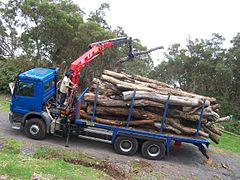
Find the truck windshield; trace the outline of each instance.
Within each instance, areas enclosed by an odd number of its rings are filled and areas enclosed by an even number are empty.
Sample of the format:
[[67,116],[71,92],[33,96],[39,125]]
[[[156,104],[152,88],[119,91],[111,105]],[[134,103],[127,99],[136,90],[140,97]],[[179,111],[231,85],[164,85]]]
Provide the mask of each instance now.
[[34,93],[34,83],[30,82],[21,82],[21,81],[17,83],[16,91],[15,95],[20,96],[24,96],[33,97]]

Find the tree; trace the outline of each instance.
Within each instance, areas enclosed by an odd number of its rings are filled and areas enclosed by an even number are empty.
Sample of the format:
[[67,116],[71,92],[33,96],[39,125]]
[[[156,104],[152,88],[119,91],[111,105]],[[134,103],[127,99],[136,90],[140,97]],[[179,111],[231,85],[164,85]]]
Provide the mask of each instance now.
[[104,11],[109,10],[110,10],[110,5],[107,3],[102,3],[98,9],[96,10],[94,11],[96,12],[91,11],[89,16],[88,21],[92,21],[96,22],[102,26],[100,27],[104,27],[102,28],[106,29],[110,30],[111,28],[108,24],[106,20],[105,21],[106,12]]
[[8,57],[15,58],[17,54],[16,53],[18,49],[19,45],[19,39],[17,31],[18,25],[19,27],[18,21],[19,19],[17,18],[18,10],[14,8],[18,3],[17,1],[11,0],[6,4],[2,2],[0,2],[0,56],[4,57]]
[[38,65],[41,60],[46,60],[54,64],[61,64],[62,61],[70,59],[72,44],[79,26],[79,24],[83,24],[82,12],[77,5],[74,4],[70,1],[56,0],[58,1],[49,1],[45,0],[43,1],[27,0],[29,1],[24,1],[20,7],[22,15],[26,18],[22,25],[25,30],[22,34],[21,38],[23,43],[23,47],[25,52],[29,57],[33,57],[35,60],[35,65]]
[[[95,12],[91,12],[86,22],[83,20],[84,12],[75,4],[68,0],[11,0],[7,5],[3,6],[1,11],[8,15],[5,19],[10,19],[8,25],[6,20],[0,24],[0,31],[2,34],[3,45],[9,45],[8,39],[10,35],[6,33],[10,31],[4,27],[10,28],[13,23],[21,29],[21,34],[17,36],[14,32],[17,32],[16,29],[10,29],[14,36],[11,36],[11,41],[14,42],[16,36],[22,42],[13,46],[11,53],[13,57],[15,49],[20,49],[18,56],[23,56],[33,62],[34,66],[55,66],[56,64],[61,65],[64,61],[67,67],[76,59],[87,50],[90,43],[120,36],[127,36],[123,29],[119,27],[115,30],[112,30],[105,20],[105,11],[109,9],[109,4],[103,3]],[[104,61],[94,61],[81,72],[82,78],[81,80],[82,84],[86,84],[95,76],[100,75],[104,68],[110,69],[114,67],[114,63],[122,57],[128,54],[127,46],[124,47],[107,49],[104,56],[100,57]],[[143,62],[139,58],[133,62],[129,62],[122,70],[139,73],[147,75],[147,71],[151,68],[152,64],[150,56],[147,56]],[[142,46],[139,40],[134,40],[134,46],[141,50],[146,48]],[[1,49],[2,54],[7,52]],[[137,66],[137,69],[132,68]]]

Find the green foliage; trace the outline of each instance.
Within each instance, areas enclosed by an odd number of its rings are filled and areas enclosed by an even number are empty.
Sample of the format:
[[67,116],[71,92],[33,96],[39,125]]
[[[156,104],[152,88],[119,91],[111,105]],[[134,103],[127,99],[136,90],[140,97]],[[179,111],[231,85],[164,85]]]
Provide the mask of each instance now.
[[5,142],[2,150],[2,152],[12,154],[19,154],[20,150],[20,148],[22,144],[20,141],[17,141],[12,139],[8,139],[6,143]]
[[[78,31],[79,25],[83,23],[82,15],[80,10],[77,5],[74,4],[70,1],[41,1],[30,0],[22,2],[21,6],[18,7],[21,13],[25,18],[25,23],[22,24],[22,27],[26,30],[22,33],[21,37],[23,48],[27,55],[35,60],[35,65],[38,65],[40,62],[45,60],[59,64],[61,64],[62,61],[70,59],[72,54],[70,51],[73,41],[76,36],[76,32]],[[33,24],[32,26],[29,24]]]
[[15,53],[16,53],[18,49],[20,44],[19,37],[17,31],[18,23],[17,14],[17,10],[13,7],[17,6],[17,2],[16,1],[12,1],[9,3],[5,4],[1,2],[0,3],[0,49],[0,59],[1,59],[5,56],[13,58],[15,58]]
[[[213,96],[217,98],[218,102],[222,105],[220,109],[220,115],[228,115],[232,114],[236,117],[240,117],[240,112],[239,108],[240,104],[240,90],[239,92],[240,82],[240,32],[231,41],[233,46],[228,49],[223,47],[224,38],[218,34],[213,34],[211,39],[194,39],[196,40],[187,39],[187,43],[185,48],[178,44],[173,44],[165,54],[164,61],[159,65],[150,73],[150,77],[167,82],[184,90],[189,91],[208,96]],[[226,129],[235,131],[233,132],[240,132],[234,127],[230,128],[234,124],[226,124]]]
[[25,145],[20,141],[9,139],[0,138],[1,143],[3,143],[3,147],[0,151],[0,171],[2,176],[6,176],[8,180],[9,179],[93,179],[110,178],[106,174],[99,170],[97,170],[91,167],[86,167],[83,165],[75,165],[64,161],[65,158],[72,158],[75,160],[80,160],[84,162],[98,163],[101,162],[92,157],[88,155],[77,152],[70,151],[58,149],[46,146],[38,148],[33,156],[22,155],[20,152],[20,148]]
[[61,150],[48,146],[40,146],[35,152],[33,157],[39,159],[60,159],[58,160],[70,159],[87,162],[88,163],[92,163],[96,164],[100,163],[100,161],[93,157],[87,154],[81,153],[82,152],[69,151],[62,149]]
[[96,170],[90,167],[85,167],[80,165],[76,165],[70,164],[62,160],[48,160],[38,159],[23,155],[17,154],[12,154],[0,152],[0,172],[5,175],[10,179],[32,179],[34,173],[35,173],[43,179],[100,179],[104,177],[106,178],[109,177],[100,170]]
[[221,137],[220,143],[217,146],[215,143],[211,143],[215,146],[226,150],[232,152],[236,153],[240,153],[240,136],[235,136],[225,133],[223,133]]
[[5,112],[9,112],[10,110],[10,98],[4,98],[4,96],[0,96],[0,111]]
[[97,22],[99,24],[104,28],[106,29],[110,29],[110,26],[109,26],[104,18],[106,15],[105,10],[109,10],[110,9],[110,5],[108,3],[104,3],[102,4],[101,4],[99,8],[94,12],[93,11],[91,12],[89,17],[88,20],[91,21]]
[[229,131],[236,134],[240,135],[240,120],[235,119],[229,122],[226,122],[223,124],[225,129],[228,131]]
[[19,58],[15,59],[12,59],[8,58],[10,59],[0,61],[0,75],[1,79],[0,84],[0,92],[4,93],[8,92],[10,93],[9,87],[8,84],[15,81],[18,73],[22,72],[30,68],[32,63],[33,62],[28,61],[24,59]]
[[[13,68],[11,65],[10,59],[17,59],[22,56],[28,62],[30,61],[34,67],[39,66],[60,66],[62,72],[66,70],[75,59],[79,58],[82,54],[88,50],[88,46],[90,43],[127,35],[120,26],[116,30],[112,30],[105,19],[106,11],[110,8],[109,4],[104,3],[96,10],[91,12],[88,18],[84,18],[85,13],[75,4],[70,0],[59,0],[49,1],[45,0],[41,1],[31,0],[13,0],[5,4],[1,4],[0,15],[1,19],[0,26],[0,33],[2,36],[2,44],[13,44],[14,40],[17,39],[18,43],[10,46],[12,57],[9,59],[4,49],[0,47],[0,59],[5,59],[6,64]],[[107,49],[104,54],[104,56],[99,57],[84,68],[81,72],[79,82],[81,88],[86,87],[94,77],[98,77],[104,69],[113,69],[116,61],[123,57],[127,56],[128,52],[126,45],[125,47]],[[151,68],[149,61],[152,61],[149,56],[147,61],[140,62],[139,57],[136,63],[131,62],[122,69],[127,72],[132,71],[134,65],[140,71],[134,71],[134,72],[146,75]],[[9,72],[4,72],[7,74],[6,79],[12,80],[16,73],[29,66],[25,66],[24,68],[16,68]],[[11,36],[6,32],[10,32],[16,29],[16,27],[20,27],[22,30],[21,34],[14,34]],[[144,49],[139,40],[134,41],[136,47],[140,49]],[[6,92],[7,88],[5,78],[0,90]],[[17,48],[18,53],[15,52]],[[15,26],[9,26],[13,24]]]

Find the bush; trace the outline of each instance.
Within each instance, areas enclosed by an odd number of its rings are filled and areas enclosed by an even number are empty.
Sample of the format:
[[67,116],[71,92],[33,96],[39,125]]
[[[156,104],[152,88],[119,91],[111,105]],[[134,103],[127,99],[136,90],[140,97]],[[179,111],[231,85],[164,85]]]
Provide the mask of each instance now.
[[231,121],[223,123],[223,125],[225,129],[226,130],[233,133],[238,134],[240,135],[240,120],[234,119]]
[[0,60],[0,75],[1,79],[0,84],[0,92],[5,94],[9,92],[10,92],[8,85],[10,82],[14,82],[15,81],[18,74],[19,73],[31,68],[32,67],[32,63],[31,62],[24,59],[3,59],[5,60]]
[[239,120],[240,111],[239,106],[234,103],[226,100],[220,97],[216,99],[218,99],[221,106],[220,108],[220,112],[219,112],[221,116],[224,116],[233,115],[233,120],[226,122],[222,124],[224,126],[225,130],[238,134],[240,134],[240,118]]

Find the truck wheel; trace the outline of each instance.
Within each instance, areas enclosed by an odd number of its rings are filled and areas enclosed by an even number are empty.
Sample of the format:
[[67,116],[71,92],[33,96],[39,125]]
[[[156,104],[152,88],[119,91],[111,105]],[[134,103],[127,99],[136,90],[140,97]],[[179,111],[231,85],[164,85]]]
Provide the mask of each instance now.
[[42,119],[38,118],[31,118],[33,119],[29,119],[26,123],[25,127],[24,128],[25,134],[29,137],[33,139],[40,140],[44,139],[46,134],[46,129],[45,124]]
[[142,153],[143,157],[147,159],[154,160],[162,159],[165,155],[165,150],[166,152],[165,145],[162,143],[151,141],[145,141],[142,145]]
[[127,155],[131,156],[135,154],[137,152],[138,148],[138,141],[134,138],[127,137],[123,136],[118,136],[115,141],[114,144],[114,148],[116,152],[123,155]]

